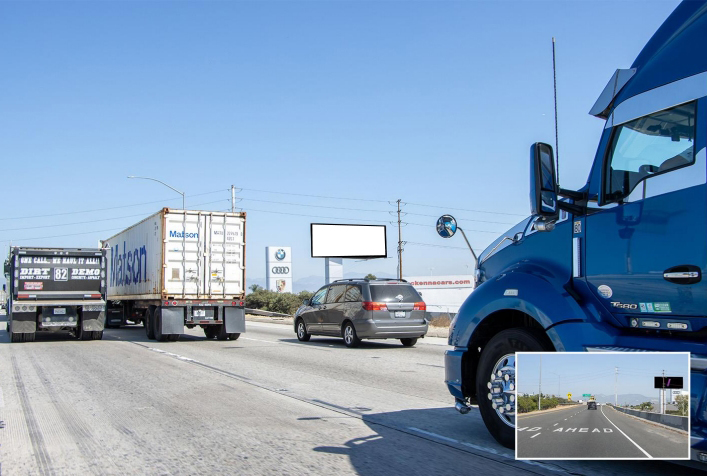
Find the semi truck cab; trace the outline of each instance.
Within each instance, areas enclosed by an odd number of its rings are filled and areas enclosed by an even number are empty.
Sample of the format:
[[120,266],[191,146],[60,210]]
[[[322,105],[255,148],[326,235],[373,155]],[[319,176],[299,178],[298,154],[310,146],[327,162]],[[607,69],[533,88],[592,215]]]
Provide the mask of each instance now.
[[707,44],[707,4],[688,0],[679,5],[644,47],[630,69],[617,70],[589,113],[606,122],[585,187],[575,191],[558,187],[552,146],[540,142],[530,146],[530,198],[532,215],[498,238],[478,257],[476,272],[477,287],[462,306],[450,329],[449,344],[455,348],[446,352],[446,383],[461,413],[469,412],[470,404],[477,404],[487,428],[501,444],[513,448],[515,425],[515,351],[688,351],[692,353],[691,389],[692,459],[707,461],[707,340],[707,284],[702,276],[707,270],[707,58],[701,45]]

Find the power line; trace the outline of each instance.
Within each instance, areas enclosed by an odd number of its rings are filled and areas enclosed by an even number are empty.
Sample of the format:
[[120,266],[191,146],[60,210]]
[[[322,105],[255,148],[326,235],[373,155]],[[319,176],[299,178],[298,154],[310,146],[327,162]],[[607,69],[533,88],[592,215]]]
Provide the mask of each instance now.
[[[48,228],[60,227],[99,222],[124,219],[126,218],[143,217],[146,215],[142,213],[140,214],[134,214],[125,216],[105,218],[99,219],[95,219],[84,221],[67,223],[47,225],[33,226],[29,227],[9,228],[3,228],[0,232],[15,231],[35,229]],[[207,202],[195,205],[193,206],[199,206],[222,202],[223,200]]]
[[408,202],[406,203],[409,205],[432,208],[453,210],[462,211],[466,211],[480,213],[484,213],[498,215],[518,216],[526,218],[529,214],[506,213],[493,211],[487,211],[475,209],[469,209],[453,207],[437,205],[432,205],[416,203]]
[[[479,220],[459,217],[456,221],[470,221],[484,223],[497,224],[510,225],[514,225],[517,223],[505,222],[491,221]],[[418,214],[420,213],[407,212],[407,214],[417,216],[430,217],[434,218],[438,218],[438,215]]]
[[322,208],[343,210],[354,211],[373,212],[382,213],[388,213],[388,210],[379,210],[365,209],[351,208],[330,206],[307,204],[295,203],[289,202],[273,201],[256,199],[248,198],[242,198],[241,201],[250,201],[266,203],[279,204],[297,206],[307,207]]
[[115,228],[76,233],[59,235],[47,236],[40,237],[20,238],[8,240],[0,240],[1,243],[6,243],[15,242],[36,240],[54,238],[74,236],[91,234],[94,233],[98,233],[114,231],[123,229],[120,226],[119,228]]
[[277,194],[299,196],[317,198],[322,198],[342,200],[361,201],[373,202],[384,203],[388,203],[388,200],[365,199],[359,198],[339,197],[329,196],[315,195],[286,192],[274,191],[258,189],[244,188],[242,190],[254,191],[257,192]]
[[[48,214],[17,217],[10,217],[0,218],[0,221],[15,220],[26,219],[41,218],[70,215],[75,214],[88,213],[111,210],[120,209],[165,202],[179,200],[179,198],[170,198],[166,199],[152,201],[133,204],[110,207],[96,209],[54,213]],[[207,195],[217,193],[221,193],[225,190],[219,190],[191,195],[187,195],[188,198]]]

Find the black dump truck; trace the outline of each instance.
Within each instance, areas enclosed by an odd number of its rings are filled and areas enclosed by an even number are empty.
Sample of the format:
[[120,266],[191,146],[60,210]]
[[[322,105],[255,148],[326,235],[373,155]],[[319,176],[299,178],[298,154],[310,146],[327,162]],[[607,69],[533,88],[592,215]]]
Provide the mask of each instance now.
[[106,268],[105,249],[11,247],[4,267],[4,271],[8,286],[7,299],[8,332],[12,342],[30,342],[35,340],[36,332],[71,332],[80,340],[102,340],[105,319],[106,295]]

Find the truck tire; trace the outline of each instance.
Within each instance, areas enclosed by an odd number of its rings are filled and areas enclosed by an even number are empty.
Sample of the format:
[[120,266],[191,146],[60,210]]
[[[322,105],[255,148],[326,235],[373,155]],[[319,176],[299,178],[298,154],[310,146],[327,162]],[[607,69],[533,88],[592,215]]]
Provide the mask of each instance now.
[[169,334],[168,337],[170,342],[175,342],[179,340],[180,334]]
[[[515,448],[515,410],[516,406],[515,393],[515,352],[521,351],[528,352],[536,352],[550,350],[546,348],[540,333],[532,329],[515,328],[502,331],[496,335],[483,347],[478,365],[475,384],[480,413],[487,428],[492,435],[499,443],[508,448]],[[491,388],[501,388],[503,392],[498,392],[492,397]],[[495,403],[491,398],[504,400],[502,404]],[[511,412],[512,416],[506,414]]]
[[102,340],[103,336],[103,331],[93,331],[92,334],[92,339],[95,340]]
[[154,337],[157,341],[164,342],[168,341],[169,334],[163,334],[161,328],[162,321],[161,318],[161,308],[158,307],[153,310],[152,318],[154,331]]
[[92,338],[93,333],[90,331],[84,331],[83,328],[82,322],[79,322],[76,329],[75,334],[78,340],[85,341],[91,340]]
[[147,338],[152,340],[155,339],[154,329],[153,322],[153,317],[154,307],[150,307],[144,311],[143,324],[145,328]]
[[222,324],[217,326],[216,335],[216,339],[220,341],[223,341],[228,339],[229,334],[227,332],[226,334],[225,324]]
[[206,325],[203,329],[206,339],[213,339],[216,335],[216,330],[215,326]]
[[231,340],[236,340],[240,337],[240,333],[229,333],[228,335],[228,339]]
[[25,334],[17,333],[11,333],[11,342],[14,343],[19,343],[24,341],[23,337],[24,335]]
[[35,341],[36,333],[34,332],[30,333],[25,333],[24,336],[24,342],[33,342]]

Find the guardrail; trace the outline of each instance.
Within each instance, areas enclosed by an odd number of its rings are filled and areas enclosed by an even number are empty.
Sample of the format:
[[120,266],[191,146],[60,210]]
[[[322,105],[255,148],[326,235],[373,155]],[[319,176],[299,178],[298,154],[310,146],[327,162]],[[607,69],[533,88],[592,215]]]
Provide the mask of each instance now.
[[292,315],[288,314],[279,313],[254,309],[246,308],[245,310],[246,314],[260,315],[270,317],[293,317]]
[[615,410],[634,416],[672,427],[687,431],[688,431],[688,427],[689,417],[685,417],[674,415],[669,415],[642,411],[619,407],[611,405]]

